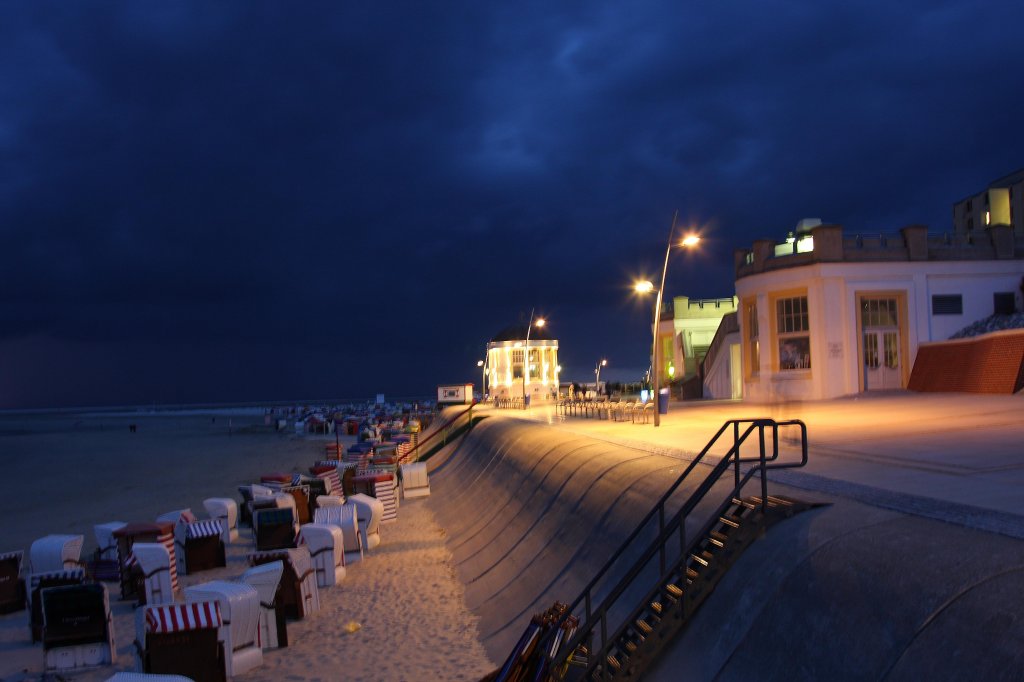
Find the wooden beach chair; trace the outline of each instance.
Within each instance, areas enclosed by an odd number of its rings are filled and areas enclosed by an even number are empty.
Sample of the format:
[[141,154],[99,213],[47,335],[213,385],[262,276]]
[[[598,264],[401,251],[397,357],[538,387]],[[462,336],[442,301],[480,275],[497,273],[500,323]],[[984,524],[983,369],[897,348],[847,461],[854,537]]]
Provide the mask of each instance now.
[[43,628],[43,613],[41,595],[43,590],[52,587],[83,585],[85,576],[84,571],[80,566],[76,568],[53,571],[47,571],[29,574],[28,586],[30,631],[31,642],[41,641]]
[[286,507],[274,507],[254,510],[253,523],[256,550],[260,551],[280,549],[294,547],[297,537],[294,508]]
[[120,577],[121,599],[127,599],[135,597],[144,598],[144,582],[139,580],[133,572],[133,564],[129,562],[132,555],[132,546],[137,542],[162,544],[167,550],[170,557],[169,575],[171,582],[171,591],[175,593],[178,589],[177,560],[174,537],[174,524],[166,521],[152,523],[140,522],[129,523],[113,532],[114,537],[117,542]]
[[0,554],[0,614],[7,614],[25,609],[26,603],[26,593],[25,582],[21,574],[23,557],[23,551],[13,551]]
[[114,640],[113,625],[106,587],[101,584],[86,584],[44,588],[40,593],[43,617],[42,640],[44,655],[44,668],[47,672],[79,669],[111,664],[113,660]]

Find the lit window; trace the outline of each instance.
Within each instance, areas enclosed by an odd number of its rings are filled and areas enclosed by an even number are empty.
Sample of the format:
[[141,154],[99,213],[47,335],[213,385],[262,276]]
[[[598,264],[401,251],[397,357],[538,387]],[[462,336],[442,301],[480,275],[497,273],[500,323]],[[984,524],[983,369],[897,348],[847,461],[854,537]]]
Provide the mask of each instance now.
[[811,360],[809,338],[809,324],[807,300],[806,296],[780,299],[776,303],[777,331],[779,355],[779,370],[790,370],[811,369]]
[[759,332],[756,303],[751,303],[746,306],[747,337],[749,348],[750,370],[750,374],[755,375],[759,373],[760,362],[759,341]]

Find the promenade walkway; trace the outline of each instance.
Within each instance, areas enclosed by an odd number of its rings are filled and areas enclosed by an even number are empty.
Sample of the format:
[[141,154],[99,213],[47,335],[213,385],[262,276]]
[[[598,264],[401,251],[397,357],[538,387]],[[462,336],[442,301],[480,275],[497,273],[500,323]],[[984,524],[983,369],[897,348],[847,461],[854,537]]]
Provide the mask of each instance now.
[[776,473],[777,481],[800,488],[851,498],[864,503],[1024,538],[1024,395],[924,394],[899,391],[814,402],[791,402],[773,405],[735,401],[700,401],[672,402],[660,426],[577,417],[562,417],[553,406],[537,406],[528,411],[502,411],[502,415],[545,422],[556,428],[660,454],[687,459],[700,450],[726,419],[763,417],[804,420],[808,428],[810,464],[802,470]]

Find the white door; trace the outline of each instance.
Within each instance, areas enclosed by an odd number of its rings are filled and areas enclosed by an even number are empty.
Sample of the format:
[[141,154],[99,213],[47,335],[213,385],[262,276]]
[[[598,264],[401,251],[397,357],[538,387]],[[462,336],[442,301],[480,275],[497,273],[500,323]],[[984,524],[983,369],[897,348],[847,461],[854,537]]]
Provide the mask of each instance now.
[[897,329],[884,329],[880,330],[866,330],[863,335],[863,362],[865,390],[875,390],[896,389],[901,387],[901,375],[899,345],[899,335]]

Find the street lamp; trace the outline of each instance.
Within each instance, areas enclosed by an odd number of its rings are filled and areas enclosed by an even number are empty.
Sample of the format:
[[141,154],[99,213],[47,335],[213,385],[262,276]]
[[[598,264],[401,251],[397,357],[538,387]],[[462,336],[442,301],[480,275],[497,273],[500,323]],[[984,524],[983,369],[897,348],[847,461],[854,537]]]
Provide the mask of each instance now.
[[596,364],[595,369],[595,396],[599,393],[600,389],[599,382],[600,373],[602,367],[607,365],[607,359],[602,359]]
[[[658,330],[665,283],[669,258],[673,245],[677,223],[678,211],[675,211],[673,218],[666,250],[660,284],[658,288],[655,303],[653,326],[653,346],[651,375],[653,392],[655,401],[660,399],[660,346],[658,342]],[[698,245],[701,237],[695,233],[691,233],[684,236],[677,245],[682,248],[692,248]],[[635,292],[642,294],[651,293],[654,289],[654,285],[649,280],[635,283]],[[656,402],[654,412],[654,427],[660,426],[660,413],[659,406]]]
[[481,368],[482,373],[481,390],[481,402],[485,401],[486,391],[486,371],[487,369],[484,360],[478,360],[477,366]]
[[533,326],[543,328],[547,322],[542,316],[534,320],[534,309],[531,308],[530,320],[527,330],[525,343],[524,358],[523,405],[524,410],[527,406],[527,386],[529,382],[530,359],[529,354],[529,346],[530,334]]

